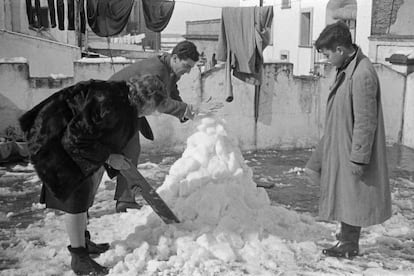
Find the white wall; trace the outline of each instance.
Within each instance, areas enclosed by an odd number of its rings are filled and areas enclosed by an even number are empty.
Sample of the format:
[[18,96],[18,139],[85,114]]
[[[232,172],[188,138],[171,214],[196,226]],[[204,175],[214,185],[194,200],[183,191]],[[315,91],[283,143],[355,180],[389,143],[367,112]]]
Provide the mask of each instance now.
[[403,144],[412,148],[414,148],[414,93],[414,72],[407,76],[407,78],[406,95],[404,109],[405,109],[403,131],[404,129],[403,136],[403,141],[402,139]]
[[265,148],[306,148],[318,141],[319,137],[319,113],[317,108],[321,92],[318,88],[318,79],[313,77],[293,77],[290,72],[291,68],[287,65],[277,64],[267,64],[265,68],[266,77],[260,93],[259,116],[257,128],[257,147],[262,149]]
[[357,6],[356,33],[355,42],[361,49],[365,55],[368,55],[369,49],[369,40],[368,38],[371,34],[371,28],[372,6],[372,1],[364,0],[357,0]]
[[[386,131],[386,138],[389,143],[397,143],[401,138],[402,132],[401,134],[403,119],[403,113],[404,97],[406,86],[406,77],[404,74],[397,72],[389,67],[378,64],[373,64],[379,77],[380,84],[384,117],[384,123]],[[399,113],[395,111],[399,109]]]
[[5,24],[5,16],[4,1],[6,0],[0,0],[0,29],[3,30],[1,29],[6,29]]
[[121,62],[114,61],[113,64],[109,58],[102,62],[103,59],[99,59],[101,62],[92,61],[93,59],[89,62],[84,59],[80,60],[74,62],[74,69],[76,73],[74,77],[74,83],[81,81],[91,79],[106,80],[110,78],[115,72],[119,71],[132,63],[130,60],[120,61]]
[[0,30],[0,57],[5,57],[9,58],[18,57],[23,57],[27,59],[30,66],[30,77],[45,77],[51,74],[62,74],[68,76],[74,76],[73,66],[73,62],[81,57],[81,53],[78,47],[39,38],[23,34],[2,30]]
[[7,29],[11,30],[12,28],[12,19],[11,0],[0,0],[0,29]]
[[15,107],[19,109],[26,110],[32,107],[31,96],[29,81],[29,67],[25,61],[15,61],[12,63],[0,63],[0,94],[8,99]]

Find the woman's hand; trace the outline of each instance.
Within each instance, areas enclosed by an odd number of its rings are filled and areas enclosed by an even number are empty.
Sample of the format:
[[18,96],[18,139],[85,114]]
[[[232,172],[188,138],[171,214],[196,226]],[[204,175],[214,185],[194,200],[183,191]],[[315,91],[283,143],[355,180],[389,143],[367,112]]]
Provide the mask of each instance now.
[[124,155],[120,154],[111,154],[107,160],[106,163],[116,170],[126,170],[130,168],[130,162]]

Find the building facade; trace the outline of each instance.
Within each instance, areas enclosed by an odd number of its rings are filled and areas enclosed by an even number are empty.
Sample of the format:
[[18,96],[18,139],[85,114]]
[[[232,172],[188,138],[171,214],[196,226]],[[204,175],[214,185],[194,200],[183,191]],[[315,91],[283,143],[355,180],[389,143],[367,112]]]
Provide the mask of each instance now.
[[[272,42],[264,51],[265,62],[288,62],[294,64],[294,74],[299,75],[308,75],[314,73],[314,64],[322,58],[314,49],[313,44],[325,26],[338,20],[342,20],[346,22],[350,28],[355,43],[359,45],[365,53],[368,51],[369,45],[368,39],[370,28],[370,22],[371,16],[370,5],[366,5],[369,0],[291,0],[263,0],[263,6],[269,5],[273,6],[274,15],[272,29]],[[259,5],[259,1],[255,0],[241,0],[240,6],[255,6]]]

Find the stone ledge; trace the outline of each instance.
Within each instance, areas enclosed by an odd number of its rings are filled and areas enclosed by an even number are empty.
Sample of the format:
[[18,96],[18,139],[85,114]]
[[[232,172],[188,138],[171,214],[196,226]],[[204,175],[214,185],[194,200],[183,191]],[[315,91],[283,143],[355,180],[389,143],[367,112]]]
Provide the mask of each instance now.
[[53,89],[57,88],[59,89],[66,86],[73,84],[75,78],[71,77],[62,77],[58,78],[46,77],[32,77],[29,79],[30,87],[31,88],[48,88]]

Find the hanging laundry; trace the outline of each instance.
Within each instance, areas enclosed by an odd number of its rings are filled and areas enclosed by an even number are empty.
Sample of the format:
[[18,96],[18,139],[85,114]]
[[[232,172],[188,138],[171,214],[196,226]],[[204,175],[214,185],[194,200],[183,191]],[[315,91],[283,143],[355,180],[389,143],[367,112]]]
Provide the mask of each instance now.
[[64,0],[57,0],[57,10],[58,22],[58,26],[59,30],[64,30],[65,28],[64,21],[65,23],[65,17],[64,12],[65,14]]
[[56,14],[55,5],[55,1],[53,0],[48,0],[49,16],[50,16],[51,28],[55,28],[56,26],[56,17],[55,12]]
[[68,30],[75,30],[75,5],[74,0],[67,0],[68,8]]
[[231,70],[233,70],[233,75],[245,82],[256,85],[260,85],[263,63],[263,50],[269,44],[270,38],[270,33],[273,16],[273,6],[267,6],[265,7],[226,7],[222,9],[221,30],[219,37],[217,59],[226,62],[225,73],[226,71],[225,80],[226,90],[227,96],[226,101],[231,102],[233,99],[233,94],[231,80]]
[[145,20],[147,28],[155,32],[160,32],[164,30],[168,24],[173,12],[175,5],[175,1],[157,0],[142,0],[144,15]]
[[87,11],[88,23],[94,33],[99,36],[104,37],[112,36],[117,34],[121,32],[124,28],[128,21],[128,19],[134,3],[134,0],[87,0]]
[[29,0],[25,0],[26,6],[26,14],[27,12],[29,26],[35,28],[39,29],[40,28],[49,28],[49,22],[47,2],[46,0],[34,0],[34,8],[33,5],[33,1]]
[[26,10],[28,18],[29,26],[36,28],[40,28],[41,27],[40,20],[40,13],[41,15],[40,6],[40,0],[34,0],[35,6],[33,6],[33,1],[29,0],[26,0]]
[[86,19],[85,8],[85,4],[84,0],[79,0],[80,10],[80,29],[81,33],[85,34],[86,30]]
[[[75,14],[77,12],[75,9],[75,0],[68,0],[68,30],[76,30],[75,19],[76,19]],[[85,16],[86,18],[84,4],[84,0],[77,0],[77,3],[80,7],[79,11],[80,25],[80,29],[81,33],[85,33],[86,27],[86,21]]]
[[28,19],[29,26],[35,27],[35,17],[34,12],[35,12],[32,5],[32,1],[30,0],[26,0],[26,11]]
[[40,0],[35,0],[35,26],[36,28],[40,28],[41,26],[41,15]]

